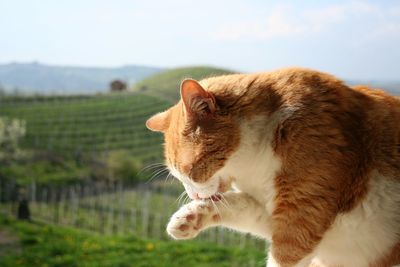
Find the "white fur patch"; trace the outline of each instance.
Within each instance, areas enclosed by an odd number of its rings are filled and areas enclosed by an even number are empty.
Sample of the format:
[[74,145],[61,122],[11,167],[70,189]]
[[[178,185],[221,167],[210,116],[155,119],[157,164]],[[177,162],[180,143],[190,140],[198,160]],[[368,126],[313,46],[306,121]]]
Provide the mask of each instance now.
[[234,178],[233,183],[233,187],[238,190],[249,194],[266,207],[268,213],[272,213],[274,206],[273,201],[275,196],[274,179],[281,166],[281,162],[279,158],[275,156],[271,144],[277,124],[276,120],[272,118],[267,118],[263,116],[259,116],[249,121],[243,121],[241,124],[241,136],[239,149],[228,159],[223,168],[218,171],[213,177],[214,180],[218,177],[221,179]]
[[370,186],[370,190],[365,199],[354,209],[348,213],[338,216],[330,229],[324,236],[321,242],[315,251],[314,263],[318,263],[322,266],[363,267],[367,267],[372,262],[377,260],[385,255],[396,243],[399,237],[400,211],[400,184],[376,173],[372,179]]

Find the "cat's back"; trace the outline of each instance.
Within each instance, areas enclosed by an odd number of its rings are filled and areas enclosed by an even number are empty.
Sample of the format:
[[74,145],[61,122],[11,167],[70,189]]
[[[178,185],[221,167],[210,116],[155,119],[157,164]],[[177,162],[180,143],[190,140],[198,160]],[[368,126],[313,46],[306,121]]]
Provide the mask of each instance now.
[[371,140],[369,144],[372,149],[372,157],[379,171],[386,176],[392,177],[396,179],[400,182],[400,102],[400,98],[388,94],[382,90],[376,89],[372,89],[366,86],[355,86],[353,90],[368,97],[369,101],[368,105],[363,106],[367,115],[366,120]]

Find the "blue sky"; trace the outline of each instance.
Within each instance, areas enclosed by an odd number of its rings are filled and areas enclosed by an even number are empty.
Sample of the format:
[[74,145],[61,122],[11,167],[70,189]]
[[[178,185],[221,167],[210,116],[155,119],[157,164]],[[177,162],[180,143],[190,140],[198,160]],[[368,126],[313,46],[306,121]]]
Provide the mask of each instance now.
[[201,1],[183,0],[141,0],[84,0],[52,1],[0,0],[0,63],[37,61],[50,64],[92,66],[118,66],[128,64],[140,64],[167,67],[190,65],[214,65],[246,72],[269,70],[284,66],[305,66],[333,73],[345,79],[390,80],[400,80],[400,1],[307,1],[205,0]]

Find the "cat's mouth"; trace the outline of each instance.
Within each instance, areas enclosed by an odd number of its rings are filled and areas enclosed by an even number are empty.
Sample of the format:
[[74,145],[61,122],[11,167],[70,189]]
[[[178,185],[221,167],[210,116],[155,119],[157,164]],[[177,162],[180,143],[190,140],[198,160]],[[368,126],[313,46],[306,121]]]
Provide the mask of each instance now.
[[213,201],[216,202],[222,199],[222,196],[219,194],[214,194],[216,195],[213,195],[209,198]]
[[222,198],[221,193],[217,193],[215,194],[214,194],[208,197],[200,197],[199,194],[195,194],[194,196],[190,196],[191,199],[196,200],[211,200],[215,202],[221,200]]
[[200,193],[196,193],[191,190],[187,191],[190,198],[194,200],[207,200],[209,199],[215,202],[221,200],[222,198],[222,194],[229,190],[229,189],[231,186],[231,181],[227,182],[224,182],[220,180],[216,191],[214,194],[210,194],[205,196]]

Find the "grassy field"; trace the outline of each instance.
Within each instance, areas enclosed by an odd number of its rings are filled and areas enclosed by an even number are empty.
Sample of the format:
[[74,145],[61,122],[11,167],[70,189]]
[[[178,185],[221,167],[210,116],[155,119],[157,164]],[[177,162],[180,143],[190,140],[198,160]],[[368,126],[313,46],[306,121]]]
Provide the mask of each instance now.
[[[34,222],[19,222],[0,216],[0,225],[2,236],[15,236],[13,244],[8,243],[6,247],[0,245],[0,266],[5,267],[25,266],[30,267],[93,267],[97,266],[108,267],[158,267],[191,266],[195,267],[210,266],[230,267],[241,266],[265,266],[264,253],[260,251],[248,249],[244,250],[223,247],[213,244],[190,241],[181,242],[149,240],[133,236],[119,237],[99,235],[65,227],[61,227]],[[7,254],[2,255],[2,251],[7,250]],[[4,240],[1,244],[5,244]]]
[[207,67],[183,67],[169,70],[153,75],[135,84],[134,89],[136,91],[143,91],[147,94],[156,96],[161,98],[166,99],[172,102],[176,102],[179,98],[179,87],[182,80],[186,78],[192,78],[198,80],[209,77],[233,73],[232,71],[224,69],[219,68]]

